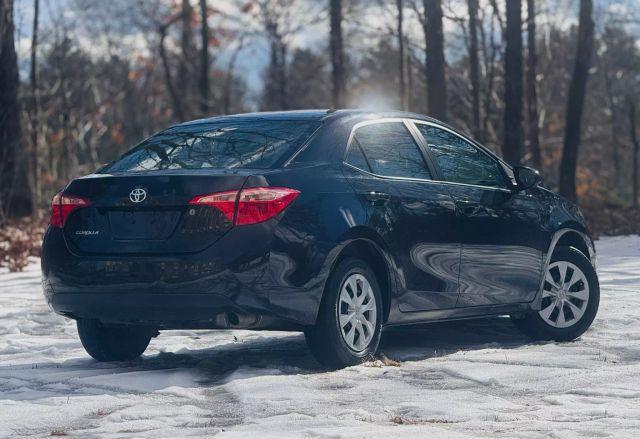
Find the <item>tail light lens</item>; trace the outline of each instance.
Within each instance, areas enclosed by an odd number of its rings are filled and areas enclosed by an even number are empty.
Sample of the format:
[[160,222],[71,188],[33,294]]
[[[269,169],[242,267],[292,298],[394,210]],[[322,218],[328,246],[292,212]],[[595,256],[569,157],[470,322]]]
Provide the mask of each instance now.
[[50,225],[54,227],[60,228],[64,227],[65,222],[70,214],[77,209],[90,206],[91,202],[87,198],[70,195],[64,195],[60,192],[53,197],[52,204],[52,208],[51,212]]
[[276,216],[284,210],[296,199],[300,192],[293,189],[272,187],[270,188],[252,188],[239,191],[233,191],[223,192],[207,195],[197,196],[190,201],[189,205],[208,205],[216,208],[222,212],[227,219],[237,225],[245,225],[254,224],[266,221]]
[[238,191],[228,191],[207,195],[202,195],[194,198],[188,203],[191,205],[205,205],[214,207],[222,212],[226,219],[228,219],[231,223],[234,220],[235,208],[238,195]]

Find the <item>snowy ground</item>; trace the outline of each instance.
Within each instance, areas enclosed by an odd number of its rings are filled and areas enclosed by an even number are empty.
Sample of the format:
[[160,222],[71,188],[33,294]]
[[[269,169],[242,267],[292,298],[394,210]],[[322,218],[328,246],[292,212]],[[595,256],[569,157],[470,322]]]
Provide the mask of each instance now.
[[600,311],[591,330],[574,343],[532,343],[517,333],[507,318],[430,325],[384,333],[382,347],[387,356],[401,362],[399,366],[358,366],[335,372],[322,371],[310,357],[301,334],[236,331],[172,331],[155,338],[141,361],[112,365],[98,364],[85,354],[77,338],[74,324],[48,311],[41,294],[38,264],[19,274],[0,274],[0,437],[49,435],[162,437],[199,436],[282,438],[311,436],[402,437],[634,437],[640,436],[640,237],[606,238],[597,243],[602,295]]

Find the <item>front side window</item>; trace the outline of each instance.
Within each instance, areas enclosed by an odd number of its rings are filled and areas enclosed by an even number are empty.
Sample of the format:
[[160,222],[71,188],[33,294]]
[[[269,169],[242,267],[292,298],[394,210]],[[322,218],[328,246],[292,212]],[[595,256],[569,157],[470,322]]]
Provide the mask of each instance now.
[[212,168],[219,169],[248,168],[264,169],[272,167],[282,159],[294,153],[311,135],[319,127],[319,122],[292,121],[256,120],[254,121],[223,121],[174,127],[152,136],[111,164],[102,169],[101,173],[132,172],[142,172],[163,170]]
[[416,125],[424,137],[446,181],[474,185],[503,188],[507,187],[506,181],[498,163],[488,155],[460,137],[448,131],[433,126],[422,124]]
[[350,163],[355,166],[367,170],[364,166],[370,167],[373,173],[384,176],[426,179],[431,179],[431,175],[426,165],[423,157],[411,134],[402,122],[382,122],[364,126],[356,130],[347,158],[347,162],[354,161],[362,164]]

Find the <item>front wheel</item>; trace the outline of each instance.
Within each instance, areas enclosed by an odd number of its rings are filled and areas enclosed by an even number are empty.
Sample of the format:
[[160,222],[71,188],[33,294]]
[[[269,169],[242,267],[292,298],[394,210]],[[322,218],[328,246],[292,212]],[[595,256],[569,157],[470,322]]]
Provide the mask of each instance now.
[[523,316],[511,316],[515,326],[525,334],[535,339],[542,340],[568,341],[576,339],[587,330],[595,318],[599,304],[600,293],[598,279],[595,270],[586,256],[574,248],[562,247],[555,252],[546,270],[543,286],[541,309],[537,311],[531,311]]
[[155,332],[151,328],[136,326],[106,326],[95,320],[80,319],[77,322],[78,333],[83,346],[88,354],[96,360],[101,362],[124,361],[132,360],[137,358],[144,352]]
[[305,332],[307,343],[315,357],[321,364],[331,368],[339,368],[357,364],[376,353],[380,341],[383,305],[378,284],[373,273],[367,264],[359,259],[349,258],[340,262],[333,271],[327,283],[316,326]]

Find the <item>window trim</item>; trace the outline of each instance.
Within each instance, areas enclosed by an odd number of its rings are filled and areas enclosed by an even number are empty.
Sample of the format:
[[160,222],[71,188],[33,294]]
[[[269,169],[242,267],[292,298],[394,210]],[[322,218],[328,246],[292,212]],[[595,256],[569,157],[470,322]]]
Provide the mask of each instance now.
[[[410,120],[405,118],[380,118],[357,123],[351,129],[343,156],[342,163],[347,166],[373,176],[386,179],[406,181],[429,182],[434,182],[438,181],[438,171],[435,167],[431,157],[423,147],[421,139],[417,137],[412,125],[410,124]],[[347,162],[349,152],[353,146],[354,142],[358,142],[358,146],[362,144],[354,138],[357,130],[366,126],[385,123],[399,123],[403,124],[408,133],[414,142],[423,159],[426,168],[431,175],[430,179],[414,177],[407,177],[384,175],[374,173],[367,156],[362,148],[362,152],[371,170],[367,171]]]
[[429,147],[426,139],[422,134],[417,126],[419,124],[430,126],[447,132],[464,141],[486,156],[495,163],[498,167],[508,185],[510,182],[513,187],[513,181],[505,171],[504,166],[509,167],[509,165],[477,142],[443,125],[423,120],[410,119],[410,122],[415,126],[416,131],[427,150],[437,169],[439,182],[446,184],[472,187],[502,191],[511,193],[514,189],[507,187],[499,187],[449,181],[445,180],[438,165]]

